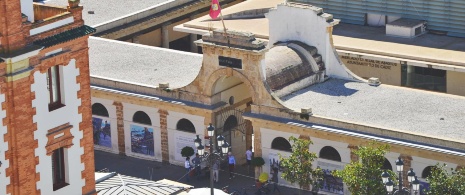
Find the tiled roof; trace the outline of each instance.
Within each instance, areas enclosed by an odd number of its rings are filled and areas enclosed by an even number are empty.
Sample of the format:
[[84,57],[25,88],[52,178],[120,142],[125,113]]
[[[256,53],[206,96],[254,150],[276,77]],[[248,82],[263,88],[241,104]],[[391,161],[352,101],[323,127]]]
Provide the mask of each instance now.
[[62,43],[73,40],[77,38],[91,34],[97,31],[93,28],[86,25],[84,25],[58,34],[40,40],[34,41],[34,44],[46,47],[48,47]]

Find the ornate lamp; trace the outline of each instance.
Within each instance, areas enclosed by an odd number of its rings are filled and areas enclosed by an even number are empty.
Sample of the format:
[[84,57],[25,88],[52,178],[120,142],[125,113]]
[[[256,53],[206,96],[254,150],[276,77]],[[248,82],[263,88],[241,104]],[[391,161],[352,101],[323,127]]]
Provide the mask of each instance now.
[[389,193],[393,192],[393,187],[394,183],[389,179],[389,180],[386,184],[386,189],[388,192]]
[[203,156],[204,155],[205,147],[200,143],[198,147],[197,148],[197,153],[201,156]]
[[414,176],[414,180],[412,182],[412,186],[414,191],[417,192],[419,191],[420,183],[418,179],[417,180],[417,176]]
[[214,132],[215,128],[213,127],[211,123],[210,123],[208,127],[207,128],[207,132],[209,137],[213,137],[214,136]]
[[381,177],[382,177],[382,181],[385,185],[389,180],[390,174],[385,170],[382,174]]
[[413,167],[412,169],[411,167],[407,174],[409,183],[412,183],[410,182],[414,181],[416,173],[415,175],[415,172],[413,171]]
[[217,137],[217,139],[218,145],[216,145],[221,147],[223,144],[225,139],[224,136],[220,135]]
[[396,164],[397,170],[398,172],[402,172],[403,170],[403,166],[404,164],[401,158],[399,156],[397,161],[396,159]]
[[221,147],[222,151],[221,150],[222,154],[227,154],[229,150],[229,144],[226,142],[224,142]]
[[194,140],[195,147],[198,148],[201,144],[202,141],[199,137],[199,135],[196,135],[197,138],[195,139]]

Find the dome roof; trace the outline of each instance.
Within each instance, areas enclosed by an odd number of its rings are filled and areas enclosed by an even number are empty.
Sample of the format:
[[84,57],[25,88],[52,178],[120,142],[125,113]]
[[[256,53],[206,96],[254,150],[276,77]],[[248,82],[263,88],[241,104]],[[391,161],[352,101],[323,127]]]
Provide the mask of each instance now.
[[266,80],[268,84],[272,90],[278,90],[283,88],[288,85],[300,80],[303,78],[313,74],[313,71],[309,61],[298,51],[292,48],[287,45],[277,45],[272,48],[265,54],[266,72]]

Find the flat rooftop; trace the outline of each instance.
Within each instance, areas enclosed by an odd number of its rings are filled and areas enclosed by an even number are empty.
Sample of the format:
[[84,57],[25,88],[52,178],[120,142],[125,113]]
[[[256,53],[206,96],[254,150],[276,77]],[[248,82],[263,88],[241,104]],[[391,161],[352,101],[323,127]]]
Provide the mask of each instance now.
[[[128,1],[124,0],[81,0],[80,5],[84,7],[82,14],[85,24],[93,27],[99,24],[139,11],[163,2],[170,1],[168,0],[132,0]],[[68,0],[48,0],[44,2],[46,4],[62,6],[68,6]],[[88,11],[94,11],[94,14],[89,14]]]
[[[441,35],[427,34],[412,39],[387,36],[385,33],[385,27],[375,27],[346,24],[341,23],[335,26],[333,34],[333,41],[336,49],[380,55],[413,60],[465,67],[465,38],[460,38]],[[253,32],[257,38],[268,39],[269,33],[268,19],[262,16],[258,15],[256,17],[236,18],[232,17],[224,21],[227,28],[232,30]],[[249,0],[221,10],[226,19],[228,15],[239,15],[247,11],[268,8],[275,8],[277,4],[281,3],[285,0]],[[223,28],[221,21],[211,21],[209,15],[204,16],[177,26],[175,30],[189,33],[202,34],[209,30],[209,24],[216,28]]]
[[185,86],[194,80],[200,70],[202,63],[202,54],[197,54],[167,49],[119,41],[95,37],[89,37],[89,57],[90,75],[98,77],[106,78],[123,82],[155,87],[162,82],[168,82],[171,88],[177,88]]
[[287,107],[297,110],[304,108],[312,108],[313,114],[334,119],[401,131],[402,132],[409,132],[430,137],[434,137],[463,142],[465,139],[465,122],[464,118],[465,114],[465,97],[431,92],[388,85],[371,86],[366,83],[357,82],[335,79],[330,79],[323,83],[316,84],[283,97],[281,99]]

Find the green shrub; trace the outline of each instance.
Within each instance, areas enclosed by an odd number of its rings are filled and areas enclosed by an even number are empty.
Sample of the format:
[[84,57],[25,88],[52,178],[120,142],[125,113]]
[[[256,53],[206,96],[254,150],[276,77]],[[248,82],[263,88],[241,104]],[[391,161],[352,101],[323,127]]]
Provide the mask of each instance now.
[[189,146],[185,146],[183,149],[182,147],[181,154],[183,157],[189,157],[193,155],[194,155],[194,150],[193,148]]
[[265,163],[264,159],[261,157],[254,157],[251,162],[252,165],[254,166],[258,166],[260,167],[264,165]]

